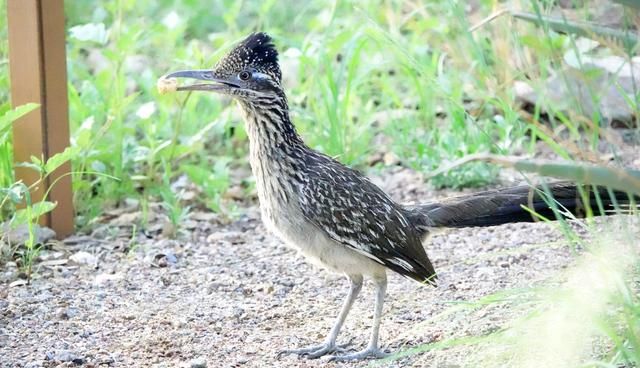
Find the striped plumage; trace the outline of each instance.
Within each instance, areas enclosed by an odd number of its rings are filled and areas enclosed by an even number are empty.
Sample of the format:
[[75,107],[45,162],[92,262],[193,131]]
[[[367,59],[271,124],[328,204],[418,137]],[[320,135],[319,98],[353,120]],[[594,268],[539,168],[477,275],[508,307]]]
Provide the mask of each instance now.
[[[263,33],[255,33],[243,40],[210,70],[182,71],[169,74],[166,78],[195,78],[208,83],[179,87],[178,90],[196,90],[213,91],[235,97],[242,111],[250,143],[250,163],[256,182],[263,222],[270,230],[313,262],[334,271],[345,274],[350,281],[350,290],[339,316],[325,342],[320,345],[286,352],[317,357],[337,351],[336,337],[362,285],[363,276],[372,277],[377,289],[372,335],[368,345],[363,351],[337,357],[343,360],[385,356],[378,347],[378,332],[386,284],[386,268],[423,283],[435,284],[435,271],[421,243],[432,227],[484,226],[516,221],[525,221],[532,218],[520,205],[533,203],[535,208],[544,209],[547,204],[538,196],[529,197],[529,188],[517,188],[511,191],[495,191],[442,202],[415,206],[404,206],[395,202],[363,175],[306,146],[291,122],[286,96],[281,85],[281,74],[275,49],[269,36]],[[552,185],[552,193],[562,194],[570,210],[578,207],[575,185]]]
[[[261,205],[262,216],[268,227],[286,239],[295,240],[298,229],[290,225],[302,219],[312,226],[308,231],[321,233],[314,237],[327,237],[338,244],[352,249],[356,252],[378,263],[419,281],[431,280],[435,273],[427,257],[418,235],[409,224],[403,209],[364,176],[330,158],[307,147],[296,133],[289,119],[285,100],[283,95],[279,101],[256,101],[251,104],[240,102],[245,115],[245,125],[250,141],[250,162],[256,181],[256,186]],[[306,250],[306,245],[291,241],[292,245],[303,249],[303,253],[313,257],[313,249]],[[340,272],[345,272],[337,267],[331,267]]]
[[[419,281],[434,281],[435,272],[423,248],[418,234],[408,222],[404,210],[364,176],[329,157],[307,147],[297,133],[290,119],[286,96],[280,86],[281,75],[277,62],[277,54],[268,36],[260,32],[247,38],[216,64],[214,78],[228,78],[246,70],[272,77],[259,82],[262,89],[271,92],[265,94],[242,90],[236,91],[250,142],[250,163],[254,174],[264,222],[274,232],[313,260],[339,272],[346,271],[337,264],[307,245],[297,243],[301,226],[307,231],[319,233],[305,237],[320,238],[325,242],[333,242],[388,268]],[[300,224],[303,219],[308,225]]]

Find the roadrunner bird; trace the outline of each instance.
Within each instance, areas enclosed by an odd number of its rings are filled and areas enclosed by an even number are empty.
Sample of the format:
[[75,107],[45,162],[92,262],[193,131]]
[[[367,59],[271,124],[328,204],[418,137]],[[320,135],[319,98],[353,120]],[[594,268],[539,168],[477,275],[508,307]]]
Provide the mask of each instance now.
[[[300,251],[309,260],[330,270],[346,275],[350,283],[350,289],[335,323],[325,341],[320,345],[283,352],[315,358],[341,351],[335,340],[362,286],[364,276],[371,277],[376,287],[373,327],[368,345],[362,351],[334,357],[337,361],[385,357],[378,344],[379,327],[387,283],[386,270],[391,270],[422,283],[436,285],[436,274],[421,242],[433,227],[488,226],[520,221],[532,221],[531,215],[520,207],[524,204],[544,214],[550,211],[545,201],[537,194],[530,197],[530,188],[525,186],[499,191],[490,191],[431,204],[406,206],[397,203],[364,176],[333,159],[306,146],[290,120],[288,104],[282,85],[276,50],[270,37],[264,33],[254,33],[239,43],[210,70],[190,70],[174,72],[165,76],[171,89],[181,91],[210,91],[231,96],[237,101],[242,112],[250,143],[250,163],[256,182],[263,223],[283,241]],[[559,182],[549,187],[560,204],[573,212],[580,206],[575,185]],[[198,84],[178,87],[174,78],[189,78],[204,81]],[[609,198],[603,190],[602,198]]]

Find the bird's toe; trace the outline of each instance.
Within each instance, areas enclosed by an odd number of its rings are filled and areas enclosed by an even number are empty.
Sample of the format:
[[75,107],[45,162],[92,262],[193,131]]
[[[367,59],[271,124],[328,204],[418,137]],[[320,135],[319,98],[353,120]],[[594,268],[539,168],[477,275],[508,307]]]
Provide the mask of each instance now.
[[379,359],[384,358],[390,355],[389,353],[383,351],[379,348],[375,347],[367,347],[366,349],[356,352],[350,354],[342,355],[334,355],[329,358],[329,361],[351,361],[367,359]]
[[329,354],[336,353],[344,353],[350,350],[347,347],[351,345],[351,341],[344,344],[337,345],[333,342],[326,342],[319,345],[315,345],[303,348],[295,349],[285,350],[278,352],[278,357],[281,357],[285,355],[296,355],[310,359],[315,359]]

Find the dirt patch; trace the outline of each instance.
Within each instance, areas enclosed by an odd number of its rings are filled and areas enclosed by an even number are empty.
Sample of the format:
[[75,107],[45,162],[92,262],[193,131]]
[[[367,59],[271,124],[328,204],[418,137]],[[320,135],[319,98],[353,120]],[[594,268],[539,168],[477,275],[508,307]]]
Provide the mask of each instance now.
[[[162,225],[147,235],[133,230],[136,213],[121,213],[89,235],[74,236],[45,250],[37,266],[38,275],[30,285],[8,286],[15,278],[15,271],[8,266],[1,275],[0,293],[0,367],[112,366],[117,367],[315,367],[331,365],[323,360],[306,360],[291,356],[278,358],[276,351],[320,342],[328,332],[347,291],[347,284],[342,277],[315,268],[263,229],[256,205],[249,205],[239,219],[226,223],[213,214],[193,212],[176,240],[162,238]],[[534,223],[475,229],[462,229],[433,236],[426,248],[440,275],[440,287],[430,288],[391,273],[381,332],[381,344],[391,352],[456,336],[482,335],[497,329],[520,312],[502,303],[462,310],[451,308],[461,302],[472,302],[500,290],[529,287],[543,281],[571,263],[575,256],[552,225]],[[429,192],[418,175],[403,168],[374,179],[397,199],[406,202],[433,199],[446,193]],[[339,337],[339,342],[353,340],[354,349],[366,345],[372,320],[373,290],[367,283]],[[454,367],[464,364],[465,349],[439,350],[403,358],[388,366],[425,366]],[[366,366],[367,362],[335,364],[346,367]]]

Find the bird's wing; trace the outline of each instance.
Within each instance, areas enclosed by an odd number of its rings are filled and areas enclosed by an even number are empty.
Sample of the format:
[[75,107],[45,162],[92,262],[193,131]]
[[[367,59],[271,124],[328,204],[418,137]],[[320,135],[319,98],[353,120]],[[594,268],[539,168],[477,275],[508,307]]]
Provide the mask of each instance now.
[[435,271],[425,252],[419,237],[401,208],[380,189],[365,177],[356,171],[330,161],[328,157],[319,155],[314,157],[308,163],[306,172],[307,178],[306,184],[301,187],[301,209],[304,216],[332,239],[405,276],[421,281],[435,281]]

